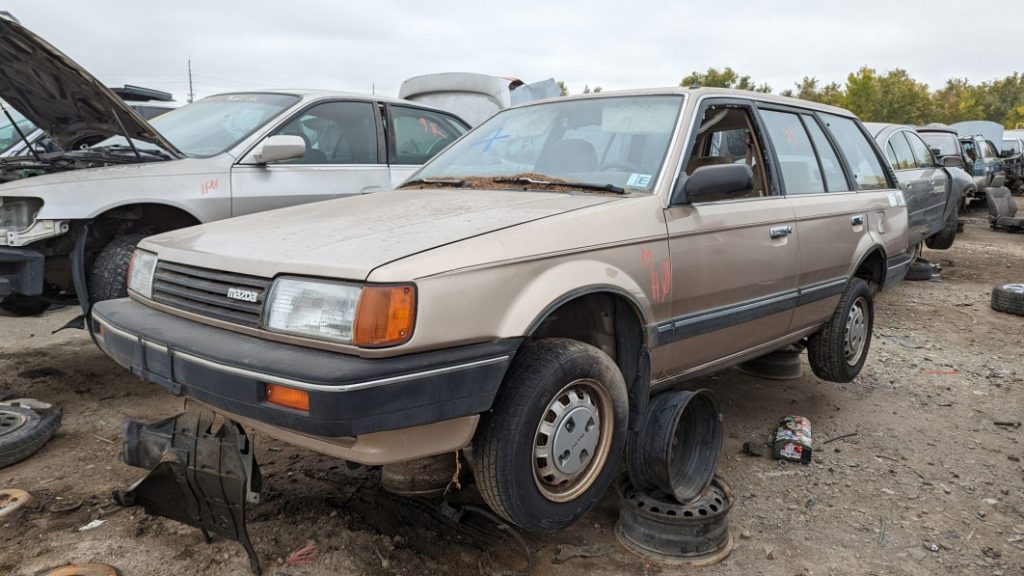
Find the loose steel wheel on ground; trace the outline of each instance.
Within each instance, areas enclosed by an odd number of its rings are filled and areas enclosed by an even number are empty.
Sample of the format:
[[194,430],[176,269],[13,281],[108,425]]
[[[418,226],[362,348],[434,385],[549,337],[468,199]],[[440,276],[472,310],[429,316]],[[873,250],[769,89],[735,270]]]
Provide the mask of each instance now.
[[734,501],[731,489],[721,478],[715,477],[711,485],[695,500],[687,504],[679,504],[672,496],[658,490],[646,491],[634,487],[626,477],[619,481],[618,490],[620,510],[615,532],[620,543],[630,551],[643,558],[661,563],[704,566],[716,563],[726,558],[731,551],[733,543],[728,524],[728,514]]
[[52,569],[44,574],[44,576],[120,576],[121,572],[116,568],[112,566],[104,564],[91,564],[71,564]]
[[679,502],[688,502],[700,497],[712,481],[721,449],[723,433],[722,419],[718,402],[714,395],[708,390],[689,391],[671,390],[657,394],[651,398],[642,429],[630,436],[627,460],[630,479],[634,486],[643,491],[658,490],[670,494]]

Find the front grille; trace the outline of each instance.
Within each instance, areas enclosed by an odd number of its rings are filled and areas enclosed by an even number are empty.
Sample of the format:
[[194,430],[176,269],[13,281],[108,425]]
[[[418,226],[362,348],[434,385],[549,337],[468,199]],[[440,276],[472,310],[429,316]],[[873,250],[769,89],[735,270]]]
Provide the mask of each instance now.
[[[260,322],[260,313],[271,283],[269,279],[201,268],[162,261],[158,261],[154,277],[152,299],[157,302],[186,311],[216,319],[256,328]],[[227,297],[230,288],[257,292],[256,303]]]

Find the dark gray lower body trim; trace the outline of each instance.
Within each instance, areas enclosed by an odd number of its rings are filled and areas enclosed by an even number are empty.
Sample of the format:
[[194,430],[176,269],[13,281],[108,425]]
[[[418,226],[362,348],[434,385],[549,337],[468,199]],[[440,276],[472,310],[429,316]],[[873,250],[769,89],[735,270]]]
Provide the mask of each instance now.
[[769,296],[764,298],[744,302],[736,305],[683,316],[658,324],[653,332],[657,336],[653,346],[663,345],[745,323],[841,294],[848,283],[848,279],[844,277]]

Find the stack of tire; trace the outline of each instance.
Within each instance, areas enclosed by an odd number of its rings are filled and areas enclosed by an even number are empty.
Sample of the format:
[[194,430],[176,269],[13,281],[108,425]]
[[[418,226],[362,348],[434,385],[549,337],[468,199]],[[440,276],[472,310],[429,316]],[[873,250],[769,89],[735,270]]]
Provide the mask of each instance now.
[[722,561],[731,551],[733,542],[728,525],[728,514],[734,500],[728,485],[715,474],[723,437],[721,412],[716,398],[708,390],[688,391],[677,390],[660,393],[651,398],[643,427],[631,436],[627,459],[629,475],[618,483],[620,510],[615,532],[621,544],[636,555],[659,563],[703,566]]

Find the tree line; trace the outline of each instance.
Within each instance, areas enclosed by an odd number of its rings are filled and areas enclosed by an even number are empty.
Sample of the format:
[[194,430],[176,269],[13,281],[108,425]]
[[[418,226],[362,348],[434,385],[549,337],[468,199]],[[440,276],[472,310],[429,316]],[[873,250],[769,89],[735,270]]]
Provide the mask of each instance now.
[[[949,124],[967,120],[990,120],[1011,128],[1024,127],[1024,75],[1015,72],[1005,77],[973,84],[966,78],[949,78],[943,87],[932,91],[927,84],[914,79],[905,69],[898,68],[882,73],[871,67],[863,67],[848,75],[844,84],[833,82],[825,84],[815,77],[805,76],[790,89],[782,90],[779,94],[832,105],[850,110],[866,121],[921,125],[933,122]],[[685,87],[695,86],[732,88],[767,93],[773,93],[772,87],[764,83],[757,84],[749,75],[742,75],[729,67],[722,69],[710,67],[704,72],[695,71],[683,78],[679,85]],[[585,86],[583,93],[600,92],[600,87],[592,88]],[[568,86],[559,81],[564,96],[569,93]]]

